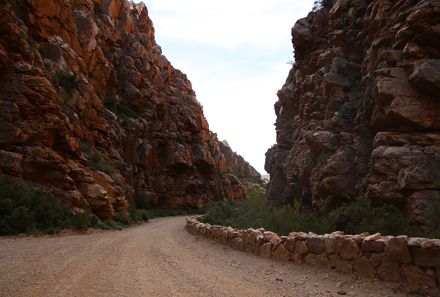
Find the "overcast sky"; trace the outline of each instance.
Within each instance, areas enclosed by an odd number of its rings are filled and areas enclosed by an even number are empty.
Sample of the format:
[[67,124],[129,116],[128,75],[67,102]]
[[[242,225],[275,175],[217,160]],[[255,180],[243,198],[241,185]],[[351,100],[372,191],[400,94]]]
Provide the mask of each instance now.
[[211,130],[217,134],[220,140],[226,139],[233,150],[240,154],[261,173],[265,175],[264,162],[266,150],[275,143],[275,117],[273,105],[277,100],[276,94],[286,80],[290,66],[287,62],[293,59],[290,31],[296,20],[306,16],[313,6],[314,0],[227,0],[220,1],[199,0],[143,0],[147,5],[156,30],[156,39],[163,52],[174,66],[187,74],[202,105]]

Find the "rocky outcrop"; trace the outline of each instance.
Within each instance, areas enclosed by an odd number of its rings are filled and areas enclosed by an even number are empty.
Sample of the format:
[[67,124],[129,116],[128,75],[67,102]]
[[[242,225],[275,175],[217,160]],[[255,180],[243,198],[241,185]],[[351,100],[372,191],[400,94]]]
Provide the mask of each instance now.
[[221,152],[225,158],[228,167],[228,171],[240,179],[249,179],[249,180],[257,183],[261,182],[261,174],[247,162],[244,158],[233,151],[226,140],[222,140],[224,141],[219,142],[219,147]]
[[303,204],[325,212],[324,205],[340,203],[359,195],[366,195],[377,204],[393,203],[407,213],[414,222],[423,223],[423,214],[432,201],[440,199],[440,63],[440,2],[432,0],[411,1],[407,0],[393,1],[388,0],[356,1],[337,0],[330,11],[323,8],[298,21],[292,29],[292,40],[295,50],[295,62],[283,87],[278,93],[279,101],[275,104],[277,143],[266,155],[266,169],[271,175],[269,199],[283,204],[299,198]]
[[279,261],[290,261],[297,265],[304,264],[327,267],[343,273],[354,274],[368,279],[396,283],[406,283],[412,293],[420,293],[424,296],[438,296],[440,292],[440,239],[410,238],[406,236],[383,236],[379,233],[373,234],[348,235],[338,231],[331,234],[319,235],[312,233],[292,232],[287,236],[282,236],[262,228],[256,229],[250,228],[246,230],[202,223],[198,217],[191,217],[186,219],[186,230],[191,234],[205,237],[238,250],[258,255],[262,257]]
[[112,218],[116,212],[127,210],[128,202],[137,197],[148,199],[153,207],[173,208],[200,207],[211,201],[223,199],[242,200],[244,193],[243,186],[228,170],[228,165],[220,150],[216,136],[210,131],[202,109],[186,76],[170,64],[155,41],[153,25],[144,4],[129,4],[127,0],[75,0],[55,1],[17,0],[0,3],[0,125],[0,173],[20,178],[56,194],[75,210],[89,208],[101,218]]

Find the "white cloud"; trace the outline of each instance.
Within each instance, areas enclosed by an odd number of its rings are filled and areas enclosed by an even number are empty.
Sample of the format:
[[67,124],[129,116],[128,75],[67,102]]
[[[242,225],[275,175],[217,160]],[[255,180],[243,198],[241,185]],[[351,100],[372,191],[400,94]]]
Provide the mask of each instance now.
[[245,45],[249,45],[267,49],[274,49],[289,41],[290,29],[296,20],[304,15],[304,11],[310,10],[313,1],[271,0],[226,0],[222,1],[190,0],[183,1],[179,0],[148,0],[147,4],[151,13],[154,17],[153,22],[163,38],[170,38],[209,44],[232,49]]

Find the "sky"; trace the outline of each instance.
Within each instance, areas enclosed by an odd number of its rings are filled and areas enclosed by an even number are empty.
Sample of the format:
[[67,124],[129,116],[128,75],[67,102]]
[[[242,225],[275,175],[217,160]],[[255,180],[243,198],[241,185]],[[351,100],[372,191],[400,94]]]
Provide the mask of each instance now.
[[227,140],[233,150],[242,156],[262,174],[266,174],[264,169],[265,153],[276,141],[274,124],[276,119],[273,106],[277,99],[276,93],[283,86],[291,66],[288,62],[293,60],[293,50],[291,42],[291,28],[299,18],[305,17],[312,8],[314,0],[225,0],[221,1],[203,0],[142,0],[146,4],[155,28],[157,42],[161,47],[163,53],[176,68],[187,74],[199,101],[202,105],[211,130],[217,134],[219,140]]

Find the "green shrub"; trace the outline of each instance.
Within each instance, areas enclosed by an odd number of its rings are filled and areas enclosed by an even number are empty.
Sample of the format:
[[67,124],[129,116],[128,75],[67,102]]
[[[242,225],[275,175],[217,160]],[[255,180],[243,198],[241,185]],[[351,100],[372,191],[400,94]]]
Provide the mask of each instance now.
[[0,177],[0,234],[4,235],[21,233],[44,232],[64,227],[66,224],[69,214],[68,209],[52,196],[41,191],[33,189],[20,181],[15,181],[8,177]]
[[97,216],[90,211],[87,212],[89,213],[90,225],[92,227],[96,227],[96,226],[100,220]]
[[79,230],[85,230],[92,225],[91,221],[91,217],[90,213],[86,212],[84,213],[77,213],[72,215],[69,219],[69,225],[72,229]]
[[322,0],[321,3],[322,7],[323,7],[329,10],[333,7],[333,0]]
[[144,195],[140,194],[137,194],[134,199],[134,203],[136,208],[139,209],[148,209],[150,207],[148,198]]
[[66,92],[70,94],[71,93],[75,90],[77,90],[81,91],[81,85],[82,87],[81,81],[82,80],[78,79],[75,73],[70,74],[69,72],[62,70],[57,72],[56,72],[53,79],[54,79],[55,83],[66,91]]
[[385,205],[378,207],[373,207],[369,199],[365,198],[357,198],[330,212],[327,217],[326,220],[332,223],[338,229],[350,234],[356,234],[364,232],[376,233],[377,232],[388,235],[402,235],[400,234],[412,235],[421,234],[421,232],[412,227],[406,219],[403,213],[392,205]]
[[130,216],[127,212],[121,212],[117,214],[115,218],[115,221],[123,225],[125,225],[127,226],[132,224],[133,222]]
[[430,204],[427,210],[426,219],[426,224],[428,229],[429,237],[434,238],[440,238],[440,202],[439,200],[435,200],[430,203]]
[[149,215],[147,210],[143,209],[138,209],[133,206],[130,206],[128,210],[128,213],[133,223],[144,221],[144,222],[148,222],[149,219]]
[[94,14],[97,15],[102,14],[103,12],[102,8],[101,7],[101,6],[98,1],[94,0],[93,2],[94,8]]
[[111,230],[112,228],[103,221],[99,220],[95,226],[97,228],[104,230]]
[[113,169],[102,157],[98,152],[94,152],[89,154],[89,164],[91,168],[101,171],[111,176],[113,173]]
[[[312,13],[317,11],[322,8],[329,10],[333,7],[333,0],[316,0],[314,3],[313,10],[312,8]],[[310,17],[309,15],[308,18]]]
[[[296,206],[292,207],[272,208],[268,207],[262,192],[255,191],[248,194],[248,198],[242,205],[235,205],[224,201],[215,203],[209,206],[203,219],[206,223],[223,225],[238,228],[256,228],[261,227],[276,232],[281,235],[286,235],[291,232],[298,231],[311,232],[319,234],[330,233],[337,230],[350,234],[357,234],[365,232],[374,233],[378,232],[388,235],[399,235],[404,234],[412,236],[426,236],[426,233],[413,227],[398,209],[390,205],[386,205],[379,207],[373,207],[368,199],[364,198],[355,199],[331,211],[327,214],[320,216],[310,210]],[[440,201],[437,209],[432,215],[431,222],[439,226]]]
[[145,222],[148,222],[149,218],[149,216],[148,212],[144,210],[140,210],[139,212],[138,210],[138,214],[141,219]]
[[125,226],[120,223],[112,220],[105,220],[101,223],[106,226],[107,226],[109,230],[122,230],[124,227]]

